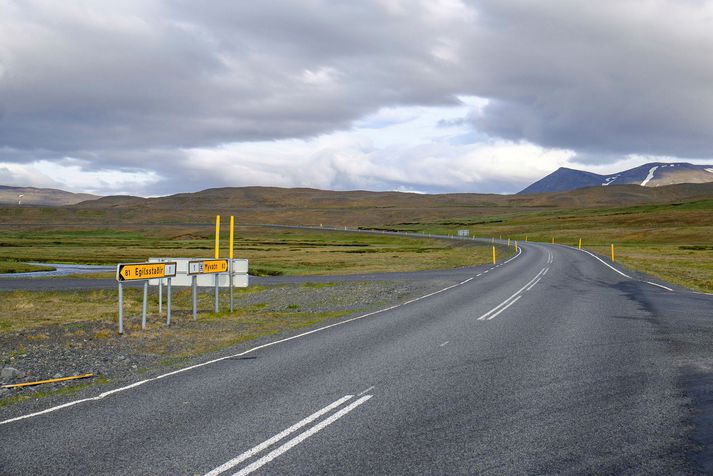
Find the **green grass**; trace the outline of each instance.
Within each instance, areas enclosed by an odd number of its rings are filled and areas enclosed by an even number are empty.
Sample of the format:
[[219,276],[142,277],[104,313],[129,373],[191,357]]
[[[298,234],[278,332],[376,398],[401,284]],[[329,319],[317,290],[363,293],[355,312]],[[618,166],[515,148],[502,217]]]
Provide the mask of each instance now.
[[[238,228],[235,256],[250,259],[250,273],[256,275],[348,274],[393,271],[408,271],[482,264],[487,261],[488,250],[484,247],[466,246],[459,242],[417,239],[395,236],[332,232],[281,230],[266,228]],[[159,229],[151,233],[125,232],[117,230],[81,230],[68,232],[38,231],[31,232],[0,230],[0,260],[101,264],[141,261],[158,256],[212,258],[214,247],[213,237],[205,237],[198,231]],[[227,256],[224,240],[222,254]],[[104,273],[101,277],[110,277],[111,273]]]
[[454,233],[457,228],[467,228],[476,236],[487,238],[491,237],[517,240],[523,244],[525,240],[550,243],[554,237],[555,243],[576,246],[581,237],[584,248],[609,257],[609,246],[615,243],[617,263],[655,276],[669,282],[704,292],[713,292],[713,200],[699,200],[690,202],[594,209],[561,209],[529,212],[517,211],[487,216],[477,215],[420,224],[409,224],[393,228],[402,231],[437,233]]

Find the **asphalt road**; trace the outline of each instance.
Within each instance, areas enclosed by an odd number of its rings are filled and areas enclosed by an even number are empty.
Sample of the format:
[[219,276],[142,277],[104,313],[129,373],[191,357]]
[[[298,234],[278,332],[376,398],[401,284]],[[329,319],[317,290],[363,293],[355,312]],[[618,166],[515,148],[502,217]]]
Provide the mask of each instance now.
[[439,293],[380,313],[341,321],[336,325],[280,341],[106,395],[25,418],[0,422],[0,474],[247,474],[253,471],[265,474],[582,474],[690,474],[711,472],[713,343],[713,296],[667,289],[622,275],[587,253],[560,246],[528,244],[517,258],[494,269],[456,270],[456,285]]

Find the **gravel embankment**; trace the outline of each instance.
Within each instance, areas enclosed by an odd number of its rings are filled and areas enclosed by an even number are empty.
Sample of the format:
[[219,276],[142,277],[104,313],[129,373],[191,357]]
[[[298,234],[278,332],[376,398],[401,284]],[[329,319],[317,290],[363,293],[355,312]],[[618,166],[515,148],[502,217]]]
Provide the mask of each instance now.
[[[0,385],[35,381],[91,373],[97,376],[92,379],[75,380],[14,389],[0,388],[0,420],[42,409],[73,399],[96,395],[104,391],[181,367],[231,353],[323,325],[326,320],[298,329],[286,330],[212,352],[189,356],[176,347],[182,344],[165,338],[167,333],[176,332],[184,339],[204,335],[209,332],[231,332],[237,335],[241,332],[240,324],[234,320],[215,318],[208,319],[209,312],[202,309],[201,318],[196,323],[190,319],[189,310],[176,310],[171,328],[167,329],[155,321],[147,332],[133,327],[123,336],[117,335],[115,322],[93,321],[31,329],[25,332],[0,334],[0,366],[3,370]],[[250,314],[311,315],[315,313],[338,312],[349,314],[328,322],[334,322],[359,313],[382,308],[428,293],[452,284],[451,280],[436,279],[428,281],[339,282],[324,284],[290,284],[268,287],[257,292],[241,295],[236,298],[236,307]],[[162,338],[169,343],[164,346],[150,346]]]

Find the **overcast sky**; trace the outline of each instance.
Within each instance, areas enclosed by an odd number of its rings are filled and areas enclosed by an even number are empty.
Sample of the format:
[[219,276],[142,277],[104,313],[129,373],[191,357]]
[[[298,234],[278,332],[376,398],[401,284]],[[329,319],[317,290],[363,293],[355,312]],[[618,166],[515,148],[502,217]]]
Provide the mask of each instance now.
[[561,166],[607,173],[653,161],[713,162],[713,1],[699,0],[520,0],[418,0],[171,1],[135,0],[110,1],[0,0],[0,185],[55,187],[78,192],[152,196],[224,186],[268,185],[272,186],[439,192],[515,192]]

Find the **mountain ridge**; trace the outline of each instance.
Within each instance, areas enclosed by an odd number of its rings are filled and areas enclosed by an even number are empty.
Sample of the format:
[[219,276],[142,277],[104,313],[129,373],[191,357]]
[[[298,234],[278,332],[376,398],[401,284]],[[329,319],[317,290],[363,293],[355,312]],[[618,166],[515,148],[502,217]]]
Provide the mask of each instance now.
[[713,182],[713,165],[698,165],[682,162],[675,163],[659,162],[653,162],[612,174],[603,175],[591,172],[563,167],[535,182],[518,193],[520,195],[560,192],[565,192],[588,187],[618,185],[637,185],[645,187],[654,187],[690,183],[706,183]]

